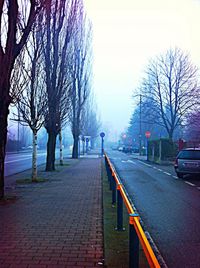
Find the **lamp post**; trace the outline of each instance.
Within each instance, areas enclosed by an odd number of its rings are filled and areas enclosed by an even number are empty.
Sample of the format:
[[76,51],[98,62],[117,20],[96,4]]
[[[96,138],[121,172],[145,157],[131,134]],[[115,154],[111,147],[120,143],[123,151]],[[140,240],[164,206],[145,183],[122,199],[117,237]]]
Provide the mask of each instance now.
[[142,113],[141,105],[142,103],[142,96],[140,93],[140,117],[139,121],[140,119],[139,124],[140,124],[139,131],[139,154],[141,157],[142,153],[142,119],[141,121]]
[[132,97],[139,97],[139,155],[142,155],[142,94],[137,94]]

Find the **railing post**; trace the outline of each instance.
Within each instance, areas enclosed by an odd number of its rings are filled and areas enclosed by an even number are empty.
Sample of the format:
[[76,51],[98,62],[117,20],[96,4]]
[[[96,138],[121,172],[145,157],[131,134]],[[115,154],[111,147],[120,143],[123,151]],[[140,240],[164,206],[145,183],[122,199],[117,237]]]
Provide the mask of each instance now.
[[116,182],[114,176],[112,176],[112,204],[115,204],[116,202]]
[[[105,158],[105,163],[107,175],[108,175],[109,170],[109,166],[108,161],[106,156]],[[108,179],[109,179],[109,178],[108,177]]]
[[139,268],[139,239],[137,235],[136,231],[134,227],[134,218],[139,216],[138,214],[134,213],[129,215],[129,268]]
[[119,231],[120,231],[124,230],[123,225],[123,201],[120,191],[121,184],[118,184],[117,187],[117,228],[115,228]]
[[112,190],[112,172],[109,166],[108,168],[108,174],[106,175],[108,175],[109,189],[110,190]]
[[109,185],[109,189],[112,190],[112,173],[109,165],[107,159],[107,157],[105,157],[105,162],[107,174]]

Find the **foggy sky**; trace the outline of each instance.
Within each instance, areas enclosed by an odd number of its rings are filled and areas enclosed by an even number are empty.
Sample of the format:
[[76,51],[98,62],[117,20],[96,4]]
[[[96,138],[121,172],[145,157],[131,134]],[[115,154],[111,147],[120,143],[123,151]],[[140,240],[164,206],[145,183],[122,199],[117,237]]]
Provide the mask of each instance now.
[[200,1],[194,0],[170,0],[166,1],[160,0],[149,1],[141,0],[140,1],[130,0],[119,1],[113,0],[85,0],[87,11],[93,23],[94,72],[94,91],[101,118],[106,132],[111,132],[113,137],[117,140],[119,135],[128,125],[132,111],[138,100],[132,98],[134,91],[138,86],[143,76],[145,67],[150,59],[161,53],[165,53],[167,49],[176,47],[180,48],[191,55],[193,62],[200,67],[200,32],[199,28],[200,22]]

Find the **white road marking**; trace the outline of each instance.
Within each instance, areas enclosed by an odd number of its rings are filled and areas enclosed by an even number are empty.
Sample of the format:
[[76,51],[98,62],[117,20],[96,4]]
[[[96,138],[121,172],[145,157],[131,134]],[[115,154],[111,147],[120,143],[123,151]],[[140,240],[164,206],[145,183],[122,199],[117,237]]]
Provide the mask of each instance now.
[[29,158],[22,158],[10,161],[6,161],[5,164],[16,162],[19,162],[23,160],[31,159],[31,157],[27,157]]
[[171,174],[167,172],[164,171],[163,173],[167,175],[171,176]]
[[185,183],[191,186],[195,186],[196,185],[187,181],[185,181]]
[[[169,176],[171,176],[175,179],[177,180],[180,179],[176,176],[173,176],[173,175],[169,173],[164,171],[161,169],[146,163],[142,161],[139,160],[137,161],[149,167],[151,167],[159,171],[164,173],[165,174]],[[121,162],[125,163],[129,162],[128,163],[136,164],[135,162],[131,160],[127,160],[127,161],[122,160]],[[193,186],[197,186],[196,185],[187,181],[184,182],[189,185],[195,187]],[[200,192],[200,187],[198,187],[197,188]]]
[[126,161],[133,164],[136,164],[134,161],[130,160]]
[[7,154],[6,157],[10,158],[23,157],[31,156],[33,154],[29,153],[24,154],[20,153],[15,153],[11,154]]
[[151,165],[145,163],[139,160],[138,159],[139,162],[149,167],[151,167]]
[[[22,161],[23,160],[27,160],[32,158],[32,155],[29,156],[25,158],[21,158],[13,160],[5,161],[5,164],[16,162]],[[42,154],[38,154],[38,156],[45,155],[47,154],[45,153],[40,153]]]

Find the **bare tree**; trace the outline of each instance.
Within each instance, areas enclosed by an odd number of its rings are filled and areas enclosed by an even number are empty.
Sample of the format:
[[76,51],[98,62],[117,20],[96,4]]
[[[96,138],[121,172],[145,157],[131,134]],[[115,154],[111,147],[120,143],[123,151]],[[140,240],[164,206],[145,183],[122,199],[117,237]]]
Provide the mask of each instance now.
[[84,108],[84,111],[82,117],[82,121],[81,134],[84,136],[90,136],[91,138],[91,146],[93,150],[95,142],[95,141],[97,137],[99,137],[101,122],[99,117],[97,113],[97,108],[92,105],[93,102],[92,101],[89,97]]
[[73,145],[72,158],[78,158],[78,148],[79,136],[81,133],[81,126],[82,114],[84,110],[84,106],[88,97],[90,92],[91,83],[91,25],[87,19],[84,10],[83,4],[79,6],[79,12],[77,16],[76,25],[76,30],[74,33],[71,44],[71,59],[69,69],[70,67],[72,83],[71,106],[70,118],[72,133],[74,141]]
[[47,106],[45,82],[44,77],[45,77],[42,50],[41,22],[41,18],[38,16],[30,35],[29,40],[25,46],[23,55],[18,57],[19,66],[23,66],[20,73],[14,71],[14,75],[20,75],[20,83],[14,84],[12,88],[19,87],[23,90],[18,89],[14,91],[20,92],[17,97],[17,107],[19,114],[17,119],[22,124],[28,125],[31,129],[32,133],[32,143],[33,147],[32,156],[32,181],[37,181],[37,134],[39,130],[42,126],[44,122],[44,117]]
[[185,129],[185,138],[189,141],[195,141],[200,142],[200,124],[199,126],[200,118],[200,113],[199,111],[195,111],[189,115],[187,119],[187,123]]
[[66,1],[62,0],[48,0],[48,4],[46,9],[45,20],[46,28],[44,42],[45,69],[46,77],[46,83],[48,102],[47,114],[45,118],[45,125],[48,135],[47,150],[46,171],[51,171],[55,170],[55,158],[56,138],[61,128],[62,123],[67,117],[69,106],[69,86],[71,82],[68,78],[68,68],[67,68],[69,44],[73,30],[77,12],[79,0],[70,0]]
[[138,147],[141,151],[142,146],[145,146],[146,142],[146,138],[145,134],[146,130],[151,132],[151,138],[156,139],[154,138],[159,138],[164,135],[164,136],[167,135],[166,131],[162,124],[161,118],[156,118],[157,112],[157,106],[155,106],[151,99],[148,98],[140,94],[139,95],[135,95],[132,97],[140,97],[140,99],[132,113],[126,135],[131,138],[133,143],[134,147]]
[[0,127],[0,193],[0,198],[4,198],[4,170],[5,150],[7,138],[7,123],[9,111],[9,106],[12,101],[12,97],[10,93],[10,79],[14,64],[16,59],[23,47],[26,42],[33,23],[38,12],[41,7],[41,1],[37,0],[1,0],[0,3]]
[[141,92],[151,104],[151,109],[146,108],[145,114],[154,114],[154,122],[163,126],[166,130],[170,139],[172,139],[176,128],[181,124],[184,123],[185,117],[190,111],[199,107],[199,86],[197,80],[197,69],[191,62],[188,55],[184,54],[181,50],[177,48],[173,50],[171,49],[164,55],[162,55],[149,63],[146,72],[147,75],[141,87]]

